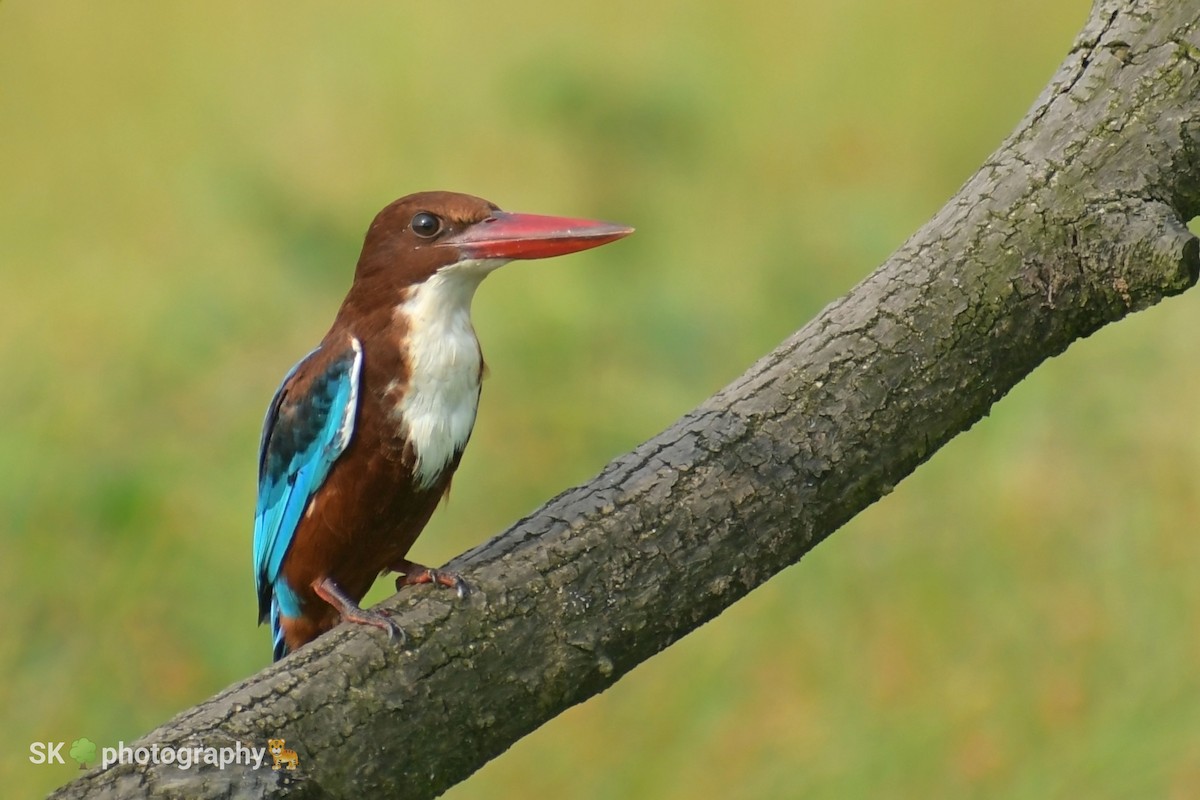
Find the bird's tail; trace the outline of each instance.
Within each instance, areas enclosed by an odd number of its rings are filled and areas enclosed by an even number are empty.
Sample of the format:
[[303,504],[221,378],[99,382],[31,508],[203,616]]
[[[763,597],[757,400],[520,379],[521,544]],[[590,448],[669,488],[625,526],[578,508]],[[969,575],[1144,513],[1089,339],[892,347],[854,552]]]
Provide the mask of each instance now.
[[278,661],[284,657],[288,652],[282,628],[279,604],[276,598],[272,597],[270,612],[270,621],[273,640],[273,660]]

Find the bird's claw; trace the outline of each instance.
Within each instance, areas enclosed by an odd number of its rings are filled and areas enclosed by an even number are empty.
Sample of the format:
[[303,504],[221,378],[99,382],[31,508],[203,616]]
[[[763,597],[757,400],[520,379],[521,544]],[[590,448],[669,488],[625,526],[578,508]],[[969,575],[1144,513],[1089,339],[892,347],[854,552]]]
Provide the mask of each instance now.
[[470,584],[457,573],[445,573],[450,579],[450,584],[447,586],[454,589],[459,599],[465,599],[470,595],[472,590]]
[[454,589],[459,599],[465,599],[470,595],[472,590],[470,585],[462,576],[455,572],[436,569],[410,563],[396,580],[397,591],[406,586],[429,584]]
[[386,624],[384,626],[388,633],[389,642],[397,642],[400,647],[404,647],[407,643],[408,638],[406,633],[402,627],[392,618],[390,610],[381,610],[380,615]]
[[394,642],[398,640],[399,646],[403,647],[407,642],[407,634],[399,624],[391,616],[390,612],[385,610],[377,611],[360,609],[358,613],[343,614],[342,619],[353,623],[369,625],[387,631],[389,642]]
[[332,579],[322,579],[313,582],[313,589],[319,596],[335,608],[344,622],[367,625],[382,629],[388,632],[390,642],[398,639],[402,647],[407,641],[407,635],[398,623],[392,619],[388,610],[375,611],[360,608]]

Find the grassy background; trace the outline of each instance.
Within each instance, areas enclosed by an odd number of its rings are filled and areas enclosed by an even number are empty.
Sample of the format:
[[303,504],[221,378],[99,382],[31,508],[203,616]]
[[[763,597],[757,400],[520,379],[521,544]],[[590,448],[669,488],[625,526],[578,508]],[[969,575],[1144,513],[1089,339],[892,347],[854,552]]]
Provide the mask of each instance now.
[[[612,218],[640,228],[627,242],[558,262],[515,265],[489,280],[476,301],[476,322],[492,369],[476,431],[451,498],[413,554],[440,564],[664,427],[733,377],[872,269],[943,202],[1015,125],[1066,52],[1087,11],[1087,0],[766,2],[447,3],[185,2],[7,0],[0,7],[0,578],[9,607],[0,653],[0,783],[13,798],[43,792],[73,777],[73,766],[31,766],[31,740],[129,740],[269,661],[268,632],[256,628],[249,548],[257,439],[262,412],[283,371],[321,337],[344,291],[370,215],[396,196],[422,188],[452,188],[483,195],[510,209]],[[974,428],[804,561],[598,698],[558,718],[449,794],[450,798],[1194,797],[1200,795],[1199,438],[1194,421],[1198,300],[1194,292],[1104,331],[1042,368]]]

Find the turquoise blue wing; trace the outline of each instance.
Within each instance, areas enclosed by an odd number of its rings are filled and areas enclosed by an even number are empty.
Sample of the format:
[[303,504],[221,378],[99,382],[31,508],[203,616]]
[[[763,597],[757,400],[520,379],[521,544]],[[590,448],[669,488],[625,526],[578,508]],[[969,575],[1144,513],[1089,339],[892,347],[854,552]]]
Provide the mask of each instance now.
[[255,517],[253,551],[260,624],[271,616],[273,631],[279,639],[278,615],[299,616],[301,612],[293,587],[287,586],[282,576],[282,566],[304,511],[353,436],[358,397],[362,357],[361,345],[353,337],[348,348],[334,355],[319,347],[290,370],[268,408],[260,445],[258,496]]

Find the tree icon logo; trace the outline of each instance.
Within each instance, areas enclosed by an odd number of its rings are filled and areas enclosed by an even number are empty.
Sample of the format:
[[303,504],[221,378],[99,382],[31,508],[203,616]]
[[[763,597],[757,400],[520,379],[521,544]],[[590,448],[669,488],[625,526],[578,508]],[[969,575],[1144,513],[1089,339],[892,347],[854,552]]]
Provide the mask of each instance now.
[[87,762],[94,762],[96,758],[97,745],[85,736],[74,741],[70,748],[69,755],[80,764],[80,769],[85,770]]

